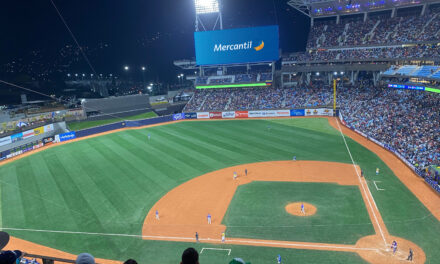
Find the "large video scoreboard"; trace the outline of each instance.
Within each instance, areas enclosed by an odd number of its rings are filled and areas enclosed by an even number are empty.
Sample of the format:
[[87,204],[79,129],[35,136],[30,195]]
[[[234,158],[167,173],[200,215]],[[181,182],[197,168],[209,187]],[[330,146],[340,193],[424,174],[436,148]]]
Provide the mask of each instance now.
[[278,26],[266,26],[262,27],[242,28],[226,30],[194,32],[196,59],[196,64],[200,66],[209,65],[227,65],[262,62],[271,62],[279,60],[279,31]]

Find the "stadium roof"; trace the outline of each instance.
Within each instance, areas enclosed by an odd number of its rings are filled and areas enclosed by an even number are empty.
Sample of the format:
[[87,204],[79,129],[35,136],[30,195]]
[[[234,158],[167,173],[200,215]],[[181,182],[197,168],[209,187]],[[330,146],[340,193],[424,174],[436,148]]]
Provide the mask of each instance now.
[[427,4],[440,3],[440,0],[289,0],[288,4],[299,11],[308,16],[313,18],[326,17],[355,14],[380,11],[390,9],[424,5]]

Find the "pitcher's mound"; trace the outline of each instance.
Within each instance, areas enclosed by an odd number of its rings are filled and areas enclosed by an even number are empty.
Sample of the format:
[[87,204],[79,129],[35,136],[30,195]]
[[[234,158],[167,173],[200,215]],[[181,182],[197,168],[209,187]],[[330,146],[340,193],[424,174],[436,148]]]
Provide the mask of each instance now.
[[[317,210],[317,209],[314,205],[307,203],[295,202],[297,203],[291,203],[286,206],[285,209],[288,213],[297,216],[310,216],[315,214]],[[302,212],[301,211],[301,204],[304,204],[305,214]]]

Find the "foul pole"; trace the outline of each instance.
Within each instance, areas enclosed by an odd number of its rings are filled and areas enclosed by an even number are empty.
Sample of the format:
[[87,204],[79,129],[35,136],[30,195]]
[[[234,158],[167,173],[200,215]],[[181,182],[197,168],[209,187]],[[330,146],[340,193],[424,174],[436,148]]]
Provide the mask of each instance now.
[[336,99],[337,101],[336,96],[336,85],[337,81],[335,78],[333,81],[333,94],[334,98],[333,103],[333,110],[335,114],[336,112]]

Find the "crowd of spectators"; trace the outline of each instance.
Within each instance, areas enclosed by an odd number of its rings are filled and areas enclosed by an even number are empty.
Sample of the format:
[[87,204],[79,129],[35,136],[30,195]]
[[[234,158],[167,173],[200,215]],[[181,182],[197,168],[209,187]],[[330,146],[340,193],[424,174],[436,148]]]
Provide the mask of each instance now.
[[346,122],[351,126],[379,141],[387,144],[397,151],[414,166],[422,168],[430,164],[435,164],[440,162],[440,115],[438,111],[440,104],[440,98],[438,94],[417,91],[373,88],[369,87],[360,88],[349,87],[351,88],[343,88],[339,93],[338,99],[341,111]]
[[[379,141],[388,144],[415,166],[422,168],[430,164],[440,163],[440,112],[440,95],[433,93],[415,91],[378,88],[366,83],[365,85],[359,84],[352,87],[340,87],[338,94],[338,104],[346,122],[351,126]],[[185,108],[184,112],[203,111],[249,110],[278,109],[295,109],[309,107],[327,106],[331,105],[333,99],[331,87],[320,83],[310,86],[290,88],[260,88],[238,89],[221,89],[197,91]]]
[[395,44],[411,43],[425,41],[434,41],[440,39],[440,15],[437,9],[427,10],[426,15],[421,15],[403,16],[391,18],[378,17],[370,19],[364,22],[363,19],[355,21],[342,21],[338,24],[333,21],[325,23],[320,23],[316,25],[311,29],[307,46],[308,49],[323,47],[346,46],[372,45]]
[[311,106],[325,106],[331,104],[331,91],[330,87],[326,86],[327,89],[322,89],[322,87],[304,86],[306,87],[299,87],[286,89],[266,88],[246,88],[224,89],[212,89],[198,90],[189,102],[185,107],[184,111],[188,112],[197,111],[211,111],[215,110],[220,111],[230,110],[271,109],[290,109]]
[[421,44],[407,47],[392,47],[370,48],[347,49],[337,50],[319,50],[308,52],[303,52],[295,53],[283,59],[283,61],[287,62],[324,61],[351,60],[356,61],[380,59],[402,59],[409,58],[413,59],[422,58],[431,58],[436,59],[440,58],[440,49],[438,45],[434,44]]

